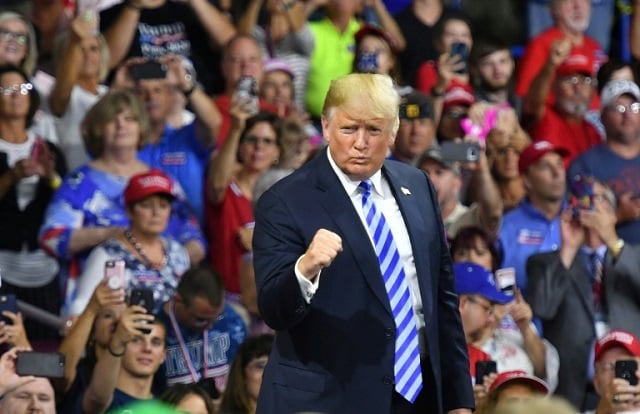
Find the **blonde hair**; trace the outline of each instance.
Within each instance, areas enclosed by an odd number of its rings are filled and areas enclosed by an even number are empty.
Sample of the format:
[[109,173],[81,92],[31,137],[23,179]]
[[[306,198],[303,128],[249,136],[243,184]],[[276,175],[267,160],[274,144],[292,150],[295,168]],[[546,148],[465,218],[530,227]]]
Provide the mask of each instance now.
[[27,49],[26,54],[19,66],[28,76],[32,77],[36,67],[38,55],[35,31],[30,21],[20,14],[8,11],[0,13],[0,25],[5,22],[13,20],[19,20],[25,24],[28,34]]
[[[100,67],[98,75],[98,81],[103,82],[107,77],[109,73],[110,52],[106,40],[102,34],[99,33],[93,37],[97,38],[100,51]],[[67,49],[69,41],[69,30],[57,36],[54,43],[53,54],[53,60],[54,66],[57,70],[65,54],[65,50]]]
[[104,151],[104,128],[107,123],[113,120],[122,112],[128,110],[139,123],[140,135],[138,145],[139,149],[145,144],[147,135],[150,128],[146,110],[138,98],[133,92],[125,90],[112,90],[102,97],[87,113],[81,125],[81,130],[86,150],[94,159],[103,155]]
[[527,400],[501,403],[492,411],[489,413],[496,414],[547,414],[551,413],[556,414],[575,414],[577,410],[572,407],[566,400],[558,397],[535,397]]
[[[395,136],[399,126],[399,96],[394,88],[393,81],[388,75],[374,74],[353,73],[333,80],[325,98],[322,114],[324,118],[330,121],[333,115],[334,109],[339,107],[343,109],[364,110],[372,117],[392,120],[392,131]],[[359,108],[365,103],[367,108]]]

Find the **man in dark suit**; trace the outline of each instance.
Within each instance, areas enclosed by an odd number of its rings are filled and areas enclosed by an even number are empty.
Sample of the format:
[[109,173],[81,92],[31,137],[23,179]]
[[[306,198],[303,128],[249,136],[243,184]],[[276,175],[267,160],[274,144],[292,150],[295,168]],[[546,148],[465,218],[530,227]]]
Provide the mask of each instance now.
[[[273,350],[264,374],[257,412],[282,414],[310,411],[325,413],[470,413],[474,405],[465,341],[461,326],[451,261],[446,243],[435,192],[425,173],[401,163],[385,160],[388,148],[393,142],[398,126],[398,97],[389,78],[383,75],[351,74],[333,81],[324,103],[322,125],[329,149],[270,189],[258,202],[254,238],[254,263],[261,316],[277,333]],[[396,263],[400,263],[398,284],[407,287],[408,310],[405,325],[396,323],[396,302],[391,306],[385,283],[387,274],[377,251],[379,236],[370,232],[365,200],[369,200],[380,210],[397,248]],[[417,396],[408,397],[399,387],[403,381],[397,368],[398,345],[408,324],[415,339],[415,352],[407,364],[417,366]],[[371,189],[361,190],[363,180],[371,184]]]
[[563,211],[560,222],[561,246],[557,251],[532,255],[527,262],[527,272],[529,284],[526,296],[535,316],[541,318],[544,335],[557,349],[560,357],[559,384],[554,393],[568,399],[579,411],[594,410],[598,398],[591,382],[593,362],[591,358],[594,341],[610,329],[622,329],[637,335],[640,331],[640,306],[637,299],[640,294],[640,276],[637,270],[640,266],[640,250],[638,246],[626,245],[616,232],[615,195],[603,182],[595,181],[592,188],[591,203],[593,209],[576,210],[578,216],[572,217],[572,210]]

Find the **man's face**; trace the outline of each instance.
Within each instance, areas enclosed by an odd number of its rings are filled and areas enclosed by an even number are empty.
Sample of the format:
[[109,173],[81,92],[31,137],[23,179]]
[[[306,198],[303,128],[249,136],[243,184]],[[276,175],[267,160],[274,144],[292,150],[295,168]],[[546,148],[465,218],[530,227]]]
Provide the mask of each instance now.
[[433,183],[436,190],[439,204],[442,209],[458,201],[458,195],[461,185],[461,179],[456,173],[439,162],[428,158],[421,162],[419,168],[426,172]]
[[616,346],[605,351],[595,365],[595,375],[593,379],[593,383],[597,393],[602,396],[609,387],[615,376],[615,363],[619,360],[628,360],[633,359],[640,360],[640,358],[635,357],[624,348],[619,346]]
[[224,302],[217,306],[212,306],[206,298],[199,296],[194,297],[187,306],[178,295],[176,298],[176,314],[181,326],[182,326],[195,331],[201,331],[211,329],[215,322],[221,314],[224,308]]
[[137,94],[144,104],[152,124],[164,124],[167,120],[172,108],[172,98],[171,87],[166,79],[144,79],[138,81],[136,88]]
[[263,76],[263,63],[259,46],[255,41],[249,38],[242,37],[235,40],[223,56],[222,65],[222,71],[226,84],[227,92],[233,92],[240,78],[247,76],[253,77],[256,81],[259,87]]
[[[636,99],[628,95],[622,95],[615,100],[612,104],[604,108],[601,113],[601,119],[605,129],[608,140],[629,144],[637,143],[640,138],[640,105]],[[634,114],[634,107],[639,112]]]
[[575,32],[585,32],[589,24],[591,11],[591,0],[555,0],[555,2],[551,7],[551,12],[556,22],[556,25],[563,29],[566,28]]
[[586,113],[590,106],[596,91],[596,85],[595,78],[581,74],[576,73],[568,76],[557,77],[554,81],[554,90],[556,98],[556,107],[560,112],[570,116],[583,117]]
[[482,296],[476,295],[461,295],[459,308],[464,332],[468,342],[473,342],[481,338],[485,330],[489,328],[494,320],[494,308],[491,302]]
[[548,202],[554,202],[561,201],[565,196],[566,186],[565,179],[566,176],[562,157],[558,154],[554,152],[549,152],[542,157],[536,162],[530,166],[523,176],[525,187],[530,198],[537,200]]
[[19,387],[7,394],[0,405],[0,412],[10,414],[26,414],[30,413],[51,414],[56,414],[54,390],[47,379],[40,377]]
[[393,144],[395,136],[393,129],[393,119],[373,118],[365,103],[358,99],[344,107],[334,108],[328,118],[322,117],[323,134],[328,143],[330,153],[337,166],[353,180],[366,180],[382,167],[389,148]]
[[489,89],[494,91],[503,89],[507,87],[512,76],[515,66],[514,62],[508,49],[496,51],[484,57],[479,60],[476,69],[483,84]]
[[150,324],[151,330],[150,334],[140,335],[131,341],[127,343],[125,354],[122,359],[122,367],[130,376],[138,378],[147,378],[154,375],[157,371],[160,365],[164,362],[166,355],[165,349],[166,333],[164,326],[157,323]]
[[432,118],[415,118],[413,119],[400,119],[399,129],[393,147],[393,153],[400,161],[409,162],[422,153],[433,144],[435,137],[435,126]]

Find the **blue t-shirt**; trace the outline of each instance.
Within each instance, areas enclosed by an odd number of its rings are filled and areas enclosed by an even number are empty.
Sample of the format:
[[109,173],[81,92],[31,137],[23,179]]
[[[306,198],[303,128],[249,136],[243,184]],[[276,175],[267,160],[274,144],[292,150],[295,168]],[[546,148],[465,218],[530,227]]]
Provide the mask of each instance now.
[[156,144],[146,144],[138,153],[138,159],[153,167],[161,169],[178,180],[202,226],[204,214],[204,181],[207,165],[211,150],[204,147],[197,137],[195,127],[196,122],[191,123],[179,129],[174,129],[169,126],[165,126],[165,132]]
[[[625,159],[613,152],[605,143],[591,148],[575,158],[569,168],[567,176],[570,179],[578,175],[595,177],[608,185],[614,193],[617,198],[626,193],[630,193],[640,198],[640,157]],[[633,244],[640,244],[640,220],[634,220],[617,225],[616,229],[619,236],[627,242]]]
[[560,223],[559,215],[550,221],[525,198],[519,205],[504,216],[499,236],[499,248],[502,254],[502,262],[501,267],[515,267],[516,283],[524,295],[527,286],[526,263],[528,258],[534,254],[556,250],[561,246]]
[[[225,304],[222,314],[207,333],[209,347],[206,351],[206,377],[214,379],[218,390],[223,391],[226,386],[226,381],[231,363],[240,345],[247,337],[247,329],[243,320],[229,304]],[[166,379],[168,386],[178,383],[191,383],[196,382],[192,377],[178,340],[172,326],[169,316],[163,309],[158,315],[167,328],[165,371]],[[185,342],[193,367],[201,379],[204,373],[203,350],[203,333],[180,327],[182,336]]]
[[128,410],[128,406],[137,402],[144,401],[125,393],[117,388],[114,390],[112,402],[107,410],[107,414],[129,414],[132,412]]

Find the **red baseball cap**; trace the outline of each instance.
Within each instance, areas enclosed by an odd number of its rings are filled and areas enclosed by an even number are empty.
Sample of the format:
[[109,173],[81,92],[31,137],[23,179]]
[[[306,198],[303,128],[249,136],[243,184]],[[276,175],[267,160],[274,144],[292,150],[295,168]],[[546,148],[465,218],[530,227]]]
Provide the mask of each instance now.
[[581,74],[589,76],[595,76],[597,68],[597,64],[594,58],[588,54],[581,51],[572,50],[571,52],[564,62],[560,64],[556,70],[556,76],[562,77],[563,76],[568,76],[577,74]]
[[135,175],[131,177],[127,186],[124,192],[124,200],[126,205],[140,200],[152,195],[158,194],[167,196],[171,198],[175,198],[172,192],[172,181],[170,177],[160,170],[153,169],[147,172]]
[[595,347],[595,354],[594,359],[596,363],[605,351],[614,347],[620,347],[625,348],[628,352],[634,356],[640,356],[640,341],[632,334],[628,332],[620,330],[612,330],[597,341]]
[[506,371],[499,374],[489,388],[489,393],[493,393],[503,386],[509,384],[517,383],[529,385],[537,391],[545,395],[549,394],[550,389],[546,382],[532,375],[527,374],[525,371],[517,370],[512,371]]
[[545,155],[550,152],[556,152],[563,158],[567,157],[570,153],[566,148],[554,145],[547,141],[537,141],[525,148],[520,155],[518,165],[519,173],[524,174],[530,166],[536,162]]
[[447,88],[443,97],[442,111],[445,112],[452,106],[457,105],[467,106],[468,107],[472,105],[476,102],[473,91],[469,85],[454,81],[453,80],[449,87]]
[[398,52],[396,44],[392,36],[386,31],[376,26],[372,25],[365,24],[355,33],[354,37],[356,42],[360,42],[363,37],[367,35],[375,36],[381,38],[386,41],[390,48],[393,53],[397,53]]

